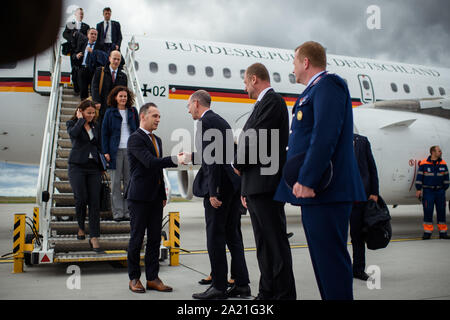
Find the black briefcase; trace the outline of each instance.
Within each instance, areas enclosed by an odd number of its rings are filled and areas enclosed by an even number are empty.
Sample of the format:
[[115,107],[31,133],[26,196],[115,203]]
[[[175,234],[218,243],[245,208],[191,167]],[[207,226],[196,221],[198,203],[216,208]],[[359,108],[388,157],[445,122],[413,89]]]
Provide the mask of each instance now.
[[[288,187],[292,190],[294,185],[297,181],[299,172],[305,160],[306,153],[302,153],[297,155],[296,155],[289,159],[286,163],[283,170],[283,178]],[[333,165],[331,159],[329,164],[322,176],[319,183],[318,187],[313,191],[317,194],[324,191],[328,187],[332,180],[333,174]]]
[[71,54],[72,47],[70,42],[66,42],[61,45],[62,49],[62,51],[61,51],[63,55],[67,55]]
[[110,187],[106,174],[103,174],[102,177],[101,187],[100,198],[100,210],[101,212],[110,211],[111,209],[111,191]]
[[378,201],[369,200],[366,205],[364,211],[364,238],[368,249],[375,250],[387,247],[391,239],[392,235],[392,229],[390,221],[391,217],[387,206],[384,200],[378,195]]

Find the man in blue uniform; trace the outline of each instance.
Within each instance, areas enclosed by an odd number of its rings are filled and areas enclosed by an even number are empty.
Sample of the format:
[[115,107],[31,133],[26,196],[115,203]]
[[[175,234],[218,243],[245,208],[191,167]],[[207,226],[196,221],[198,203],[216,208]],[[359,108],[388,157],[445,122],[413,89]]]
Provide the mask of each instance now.
[[[345,81],[338,76],[326,73],[326,50],[318,43],[310,41],[303,44],[295,50],[294,71],[297,82],[307,86],[295,104],[293,110],[293,116],[288,146],[287,160],[284,170],[289,171],[293,165],[291,159],[296,159],[299,155],[304,154],[304,162],[294,174],[297,178],[291,189],[285,179],[281,181],[274,199],[301,206],[302,220],[318,285],[322,299],[329,300],[353,299],[353,281],[351,260],[347,248],[349,220],[353,201],[367,201],[355,158],[352,141],[353,135],[353,120],[351,98]],[[328,175],[324,185],[324,173]]]
[[420,199],[421,197],[424,211],[424,220],[423,225],[424,229],[423,240],[430,240],[433,229],[433,216],[434,206],[436,206],[437,216],[439,235],[441,239],[450,239],[450,238],[447,234],[446,215],[446,211],[445,204],[446,204],[445,193],[449,186],[449,171],[446,163],[442,158],[442,152],[439,146],[432,146],[430,149],[430,157],[419,162],[419,168],[416,180],[416,196]]

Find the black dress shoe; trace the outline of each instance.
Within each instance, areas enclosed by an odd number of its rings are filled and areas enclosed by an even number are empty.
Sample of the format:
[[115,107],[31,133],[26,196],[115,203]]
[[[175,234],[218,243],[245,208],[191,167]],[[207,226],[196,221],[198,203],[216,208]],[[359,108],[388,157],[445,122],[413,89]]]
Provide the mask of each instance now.
[[439,235],[439,238],[442,239],[450,239],[450,235],[449,237],[446,233],[443,233]]
[[195,299],[208,300],[228,299],[227,298],[227,296],[226,291],[221,291],[211,286],[205,292],[201,293],[195,293],[191,296]]
[[364,280],[362,281],[366,281],[370,278],[368,274],[363,271],[362,272],[358,272],[353,274],[353,277],[357,279]]
[[89,241],[88,240],[91,250],[92,250],[97,253],[102,254],[100,253],[105,253],[100,247],[98,248],[94,248],[92,243],[90,238]]
[[77,235],[77,239],[80,240],[85,240],[86,238],[86,236],[84,235]]
[[198,283],[202,285],[210,285],[212,283],[212,279],[209,280],[205,279],[201,279]]
[[228,298],[229,297],[233,297],[246,298],[250,296],[251,296],[251,290],[249,285],[239,286],[238,286],[235,284],[234,283],[227,291]]
[[431,233],[424,233],[422,239],[425,240],[429,240],[431,237]]
[[122,222],[123,220],[123,218],[114,218],[113,220],[116,222]]

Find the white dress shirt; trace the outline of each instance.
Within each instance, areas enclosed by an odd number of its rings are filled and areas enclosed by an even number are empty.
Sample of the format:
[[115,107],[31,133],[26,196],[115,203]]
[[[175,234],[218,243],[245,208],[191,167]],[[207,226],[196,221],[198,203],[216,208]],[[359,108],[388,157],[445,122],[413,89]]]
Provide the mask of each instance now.
[[[112,22],[113,21],[109,20],[109,27],[105,37],[105,43],[112,43]],[[104,31],[106,30],[107,26],[107,21],[104,21]]]

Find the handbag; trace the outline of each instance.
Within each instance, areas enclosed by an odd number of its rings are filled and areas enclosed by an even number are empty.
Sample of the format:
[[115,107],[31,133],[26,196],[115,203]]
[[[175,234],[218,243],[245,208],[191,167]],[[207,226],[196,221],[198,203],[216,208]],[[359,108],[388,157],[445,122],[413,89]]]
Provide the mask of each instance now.
[[387,206],[384,200],[378,195],[378,202],[372,201],[374,200],[369,200],[366,205],[364,211],[364,221],[365,227],[363,228],[365,241],[368,249],[375,250],[385,248],[389,243],[391,239],[392,235],[392,229],[390,221],[391,217]]
[[100,197],[100,210],[101,212],[110,211],[111,209],[111,191],[109,183],[106,174],[102,174],[101,188]]

